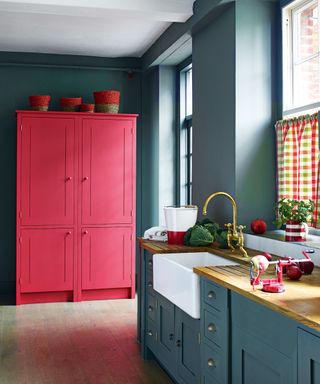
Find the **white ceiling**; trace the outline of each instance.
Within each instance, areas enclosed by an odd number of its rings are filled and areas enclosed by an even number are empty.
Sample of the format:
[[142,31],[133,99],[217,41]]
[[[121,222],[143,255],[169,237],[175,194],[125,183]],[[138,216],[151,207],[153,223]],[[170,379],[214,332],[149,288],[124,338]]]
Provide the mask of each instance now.
[[83,55],[107,57],[140,57],[169,26],[173,22],[185,22],[192,14],[192,5],[195,0],[10,0],[0,1],[0,51],[25,52]]

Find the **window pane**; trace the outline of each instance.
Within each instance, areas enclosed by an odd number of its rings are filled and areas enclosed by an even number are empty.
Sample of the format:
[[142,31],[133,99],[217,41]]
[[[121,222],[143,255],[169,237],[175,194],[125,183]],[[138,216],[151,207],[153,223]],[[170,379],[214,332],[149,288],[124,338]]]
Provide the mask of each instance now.
[[304,7],[299,9],[294,15],[294,44],[296,45],[294,53],[294,62],[297,62],[299,60],[307,58],[313,55],[318,53],[319,49],[318,21],[318,6],[316,1]]
[[319,56],[311,59],[300,64],[294,66],[293,70],[294,88],[294,106],[297,107],[317,102],[319,101],[320,94],[319,89],[319,82],[320,78],[319,73]]
[[186,72],[186,116],[192,115],[192,69],[191,69]]

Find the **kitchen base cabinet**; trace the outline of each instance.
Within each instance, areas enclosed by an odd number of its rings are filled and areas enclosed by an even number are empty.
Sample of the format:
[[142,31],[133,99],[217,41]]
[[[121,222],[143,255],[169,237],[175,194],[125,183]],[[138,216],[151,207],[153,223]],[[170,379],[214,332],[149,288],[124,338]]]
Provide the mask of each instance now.
[[175,382],[179,384],[200,384],[200,320],[192,318],[168,300],[153,289],[153,265],[152,254],[140,248],[140,255],[138,265],[138,338],[141,343],[141,353],[144,359],[155,358],[168,373]]
[[200,322],[198,319],[194,319],[178,308],[176,306],[175,311],[175,334],[177,349],[177,366],[178,376],[182,378],[186,384],[199,384],[200,380],[200,350],[199,350],[201,341],[200,328]]
[[232,383],[243,384],[290,384],[294,383],[294,373],[292,360],[287,357],[260,340],[248,333],[237,327],[233,327],[232,338]]
[[298,332],[298,384],[320,384],[320,338],[312,334],[301,329],[299,329]]

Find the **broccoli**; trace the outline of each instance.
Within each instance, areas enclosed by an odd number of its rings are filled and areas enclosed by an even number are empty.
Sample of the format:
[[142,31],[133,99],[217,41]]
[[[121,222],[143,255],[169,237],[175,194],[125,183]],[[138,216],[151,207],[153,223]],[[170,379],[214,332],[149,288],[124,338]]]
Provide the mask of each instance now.
[[189,244],[192,246],[207,246],[211,244],[214,240],[213,236],[212,235],[209,231],[208,229],[203,226],[199,225],[195,225],[191,230],[191,235],[189,240]]
[[190,245],[190,241],[191,233],[194,227],[190,227],[187,231],[184,236],[184,240],[183,241],[184,245],[188,246]]

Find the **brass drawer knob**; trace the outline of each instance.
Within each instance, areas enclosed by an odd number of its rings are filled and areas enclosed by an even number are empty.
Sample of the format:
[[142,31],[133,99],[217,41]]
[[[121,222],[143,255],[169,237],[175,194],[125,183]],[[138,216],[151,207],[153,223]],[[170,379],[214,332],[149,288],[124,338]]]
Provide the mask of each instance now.
[[207,298],[214,299],[216,298],[216,295],[214,291],[209,291],[207,296],[209,297]]
[[207,328],[209,332],[212,332],[213,333],[217,331],[217,329],[214,323],[210,323]]
[[207,363],[210,368],[212,368],[216,367],[216,363],[215,360],[214,360],[211,358],[209,358]]

